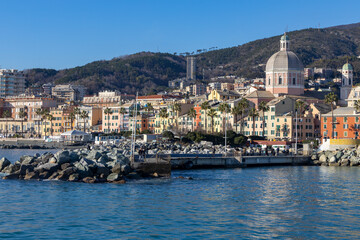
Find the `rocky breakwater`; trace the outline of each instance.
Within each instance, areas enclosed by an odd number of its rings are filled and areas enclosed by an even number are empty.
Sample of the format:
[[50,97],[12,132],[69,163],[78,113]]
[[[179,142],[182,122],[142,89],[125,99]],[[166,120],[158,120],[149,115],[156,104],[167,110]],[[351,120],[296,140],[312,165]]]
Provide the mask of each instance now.
[[4,175],[3,179],[21,179],[28,180],[32,179],[39,180],[57,180],[77,182],[96,183],[108,182],[115,183],[125,183],[126,179],[136,179],[145,177],[131,168],[129,159],[122,154],[122,150],[115,148],[112,149],[102,148],[92,150],[82,149],[78,149],[70,151],[66,150],[62,150],[54,154],[50,153],[38,154],[34,156],[22,156],[19,161],[12,163],[6,158],[0,159],[0,172]]
[[351,149],[345,149],[334,151],[325,151],[314,154],[311,157],[312,162],[314,165],[329,166],[359,166],[360,164],[360,147],[356,149],[355,148]]

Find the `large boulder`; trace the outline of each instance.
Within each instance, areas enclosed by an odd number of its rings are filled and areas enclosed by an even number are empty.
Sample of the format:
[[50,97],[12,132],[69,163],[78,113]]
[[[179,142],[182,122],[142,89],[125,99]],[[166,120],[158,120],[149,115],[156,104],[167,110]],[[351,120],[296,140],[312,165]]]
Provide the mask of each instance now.
[[31,164],[35,162],[35,158],[32,156],[28,156],[24,155],[26,156],[21,156],[20,159],[21,164],[23,164],[27,165]]
[[337,162],[336,156],[334,155],[330,155],[329,158],[329,163],[333,163]]
[[20,175],[25,175],[30,172],[33,172],[34,168],[31,164],[21,164],[20,169]]
[[96,174],[100,176],[101,175],[105,177],[107,177],[110,173],[110,171],[107,167],[103,166],[98,166],[97,169]]
[[54,157],[57,159],[57,163],[61,165],[61,164],[70,162],[71,158],[70,159],[70,154],[68,150],[64,150],[60,151],[56,153],[55,153]]
[[120,180],[121,179],[122,179],[121,175],[116,173],[112,173],[107,177],[107,181],[111,182]]
[[111,171],[112,173],[116,173],[120,174],[121,172],[121,164],[118,162],[116,163],[115,164],[112,168]]
[[88,159],[90,159],[94,161],[98,160],[102,155],[99,151],[95,150],[92,150],[92,152],[91,150],[87,156]]
[[6,158],[4,157],[0,159],[0,171],[1,171],[5,168],[11,164],[11,162]]
[[121,168],[121,173],[125,175],[129,174],[132,170],[130,166],[128,165],[122,165]]
[[79,178],[83,178],[92,176],[93,174],[93,173],[89,167],[89,165],[86,160],[83,159],[78,162],[75,163],[74,166],[77,170],[75,171],[79,174]]
[[335,156],[336,156],[337,161],[338,160],[345,154],[341,151],[338,151]]
[[36,168],[35,169],[35,170],[40,172],[44,171],[48,171],[48,172],[52,173],[58,170],[59,166],[58,164],[54,163],[46,163],[41,165]]
[[319,162],[324,163],[328,162],[327,161],[327,158],[325,154],[322,154],[319,158]]
[[29,172],[24,176],[24,180],[39,179],[39,173],[37,172]]

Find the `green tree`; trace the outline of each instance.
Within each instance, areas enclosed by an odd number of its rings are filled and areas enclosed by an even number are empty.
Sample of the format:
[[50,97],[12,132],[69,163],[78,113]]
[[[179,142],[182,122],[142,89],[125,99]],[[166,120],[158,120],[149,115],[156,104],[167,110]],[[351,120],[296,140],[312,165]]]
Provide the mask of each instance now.
[[109,123],[110,119],[110,115],[114,114],[113,113],[112,109],[108,107],[107,106],[104,110],[104,114],[107,115],[107,127],[108,125],[107,131],[108,129],[107,133],[110,133],[110,125]]
[[83,110],[80,115],[80,118],[83,119],[83,123],[84,123],[83,127],[83,131],[86,132],[86,119],[90,118],[89,117],[89,115],[87,111]]
[[262,112],[262,135],[264,138],[265,134],[265,112],[269,111],[269,107],[266,102],[262,101],[261,101],[258,106],[258,110]]
[[325,97],[325,103],[331,106],[332,120],[332,138],[334,138],[334,114],[333,116],[334,105],[336,108],[336,103],[338,99],[336,95],[335,96],[334,92],[332,92],[328,94]]
[[[42,120],[42,114],[43,110],[41,108],[37,108],[35,111],[36,115]],[[40,124],[40,120],[37,120],[38,130],[38,135],[41,136]]]
[[219,106],[219,111],[223,114],[225,114],[225,117],[221,118],[223,119],[223,131],[224,133],[227,129],[227,114],[231,112],[231,108],[230,108],[229,104],[225,103],[221,103]]
[[12,117],[11,116],[11,112],[8,110],[4,110],[3,113],[3,118],[7,119],[5,120],[6,122],[6,130],[5,137],[9,136],[8,135],[8,118]]
[[210,109],[210,105],[208,101],[203,102],[200,106],[201,108],[201,109],[205,111],[205,132],[207,132],[207,119],[208,113],[207,115],[207,110]]
[[207,117],[208,115],[211,119],[212,134],[214,131],[214,119],[217,115],[217,111],[215,109],[211,108],[207,113]]
[[180,103],[174,103],[172,106],[172,111],[176,113],[176,121],[175,119],[176,126],[177,131],[178,129],[178,122],[179,114],[181,111],[182,110],[181,105]]
[[188,116],[189,114],[189,116],[192,120],[192,131],[194,131],[194,127],[195,121],[197,114],[195,109],[193,108],[192,107],[189,111]]
[[70,123],[70,129],[73,130],[73,123],[76,117],[75,113],[73,112],[72,111],[69,115]]
[[23,123],[25,119],[26,121],[27,114],[26,110],[22,108],[21,108],[18,115],[21,120],[21,133],[24,137]]
[[251,108],[249,114],[249,115],[252,119],[253,123],[253,131],[252,135],[255,136],[255,118],[259,116],[259,114],[256,109],[257,108]]
[[356,111],[356,112],[360,112],[360,101],[359,100],[355,100],[354,103],[354,107]]
[[233,115],[235,127],[235,132],[237,133],[238,131],[237,130],[238,126],[237,121],[238,120],[237,116],[241,114],[241,110],[238,104],[236,105],[232,108],[231,109],[231,114]]
[[51,114],[47,114],[47,120],[50,121],[50,135],[54,134],[53,133],[53,126],[52,122],[54,119],[53,115]]
[[242,133],[243,129],[244,118],[244,114],[249,107],[249,103],[247,99],[243,98],[239,101],[239,103],[238,104],[241,117],[240,122],[240,133]]
[[43,109],[41,112],[41,118],[45,121],[44,124],[44,128],[45,138],[47,135],[47,121],[48,117],[47,117],[50,113],[49,109]]
[[[80,117],[81,111],[79,107],[75,107],[73,110],[74,113],[77,119],[81,118]],[[76,126],[77,124],[76,129],[79,129],[78,122],[80,121],[76,121]]]
[[165,126],[164,119],[167,119],[169,116],[167,109],[168,108],[161,108],[159,114],[159,116],[162,122],[163,128],[163,130],[165,130]]
[[127,112],[125,108],[121,107],[119,113],[121,114],[122,118],[122,128],[124,131],[124,115],[128,113]]

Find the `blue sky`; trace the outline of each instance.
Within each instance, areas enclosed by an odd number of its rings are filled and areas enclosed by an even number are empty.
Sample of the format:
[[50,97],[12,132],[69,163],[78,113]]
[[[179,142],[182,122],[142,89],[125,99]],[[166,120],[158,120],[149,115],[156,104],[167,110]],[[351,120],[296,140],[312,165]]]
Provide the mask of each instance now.
[[97,60],[111,59],[117,57],[142,51],[167,52],[189,52],[212,47],[224,48],[239,45],[254,40],[282,34],[286,28],[290,31],[319,26],[324,27],[360,22],[358,11],[360,7],[360,1],[348,1],[344,2],[331,0],[323,1],[291,1],[217,0],[97,0],[0,0],[1,13],[0,18],[0,67],[23,69],[39,67],[59,69],[75,67]]

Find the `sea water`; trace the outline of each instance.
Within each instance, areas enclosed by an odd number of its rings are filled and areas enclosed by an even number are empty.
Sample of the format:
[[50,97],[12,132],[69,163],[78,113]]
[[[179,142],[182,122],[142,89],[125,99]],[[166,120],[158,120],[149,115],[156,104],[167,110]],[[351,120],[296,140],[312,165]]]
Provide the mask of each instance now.
[[[360,167],[327,167],[305,166],[288,166],[286,167],[264,167],[237,169],[222,169],[174,171],[170,179],[161,179],[129,181],[124,185],[108,184],[90,184],[55,181],[38,181],[0,180],[0,238],[21,239],[356,239],[360,238],[359,216],[360,212]],[[192,177],[193,181],[186,178]]]

